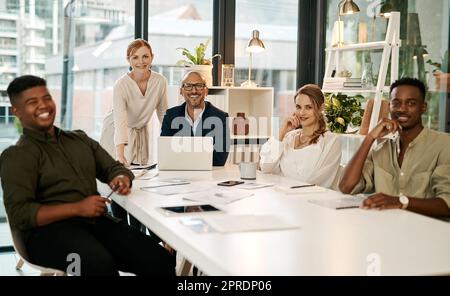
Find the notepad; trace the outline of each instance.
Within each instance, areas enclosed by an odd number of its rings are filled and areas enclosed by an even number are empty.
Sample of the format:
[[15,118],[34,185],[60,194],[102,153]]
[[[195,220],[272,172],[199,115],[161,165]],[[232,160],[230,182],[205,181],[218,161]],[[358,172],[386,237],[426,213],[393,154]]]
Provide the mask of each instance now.
[[295,229],[300,227],[287,221],[282,218],[274,215],[213,215],[215,216],[203,217],[203,218],[212,228],[219,232],[227,233],[234,232],[243,232],[266,231],[284,230],[289,229]]

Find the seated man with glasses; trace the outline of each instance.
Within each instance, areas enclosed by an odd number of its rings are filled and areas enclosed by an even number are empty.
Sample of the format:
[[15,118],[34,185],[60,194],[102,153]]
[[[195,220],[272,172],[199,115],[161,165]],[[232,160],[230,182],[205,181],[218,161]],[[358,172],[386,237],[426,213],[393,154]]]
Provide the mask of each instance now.
[[180,94],[184,97],[185,101],[182,105],[168,109],[164,117],[162,125],[161,136],[192,136],[213,137],[214,146],[213,161],[213,166],[223,166],[227,160],[230,142],[229,129],[227,122],[228,114],[215,107],[209,102],[205,101],[208,91],[204,77],[197,72],[191,71],[184,76],[180,90]]

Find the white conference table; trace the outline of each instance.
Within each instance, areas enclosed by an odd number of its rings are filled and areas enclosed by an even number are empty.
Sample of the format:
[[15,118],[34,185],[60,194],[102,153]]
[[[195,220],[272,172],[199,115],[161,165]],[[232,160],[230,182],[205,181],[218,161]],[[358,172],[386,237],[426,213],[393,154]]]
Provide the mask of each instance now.
[[[138,189],[154,180],[177,177],[189,178],[193,180],[191,184],[208,182],[213,186],[222,181],[240,178],[237,166],[231,165],[224,168],[216,168],[212,171],[160,171],[158,177],[151,180],[134,180],[132,194],[126,197],[115,195],[111,196],[115,201],[206,274],[211,275],[371,275],[375,263],[381,275],[433,275],[450,274],[450,223],[445,222],[402,210],[389,210],[385,211],[356,209],[334,210],[310,203],[309,199],[330,199],[344,197],[341,193],[333,191],[294,195],[289,195],[276,191],[271,187],[252,190],[253,196],[222,206],[216,206],[229,214],[273,214],[281,216],[288,221],[300,226],[296,229],[271,231],[230,233],[197,233],[179,222],[179,217],[167,217],[156,209],[162,206],[194,205],[200,203],[183,200],[181,194],[166,196],[148,192]],[[274,183],[280,185],[296,185],[300,182],[277,175],[263,174],[258,171],[256,183]],[[104,193],[110,190],[103,184],[99,186],[100,193]],[[190,216],[199,216],[203,215],[194,213]]]

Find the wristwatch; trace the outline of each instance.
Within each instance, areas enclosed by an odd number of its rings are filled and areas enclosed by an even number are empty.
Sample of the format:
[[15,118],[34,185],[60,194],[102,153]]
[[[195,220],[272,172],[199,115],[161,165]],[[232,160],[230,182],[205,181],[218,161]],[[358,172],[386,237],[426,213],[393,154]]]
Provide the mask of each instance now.
[[407,208],[409,204],[409,198],[406,196],[402,194],[400,194],[399,199],[399,200],[402,205],[402,209],[407,209]]

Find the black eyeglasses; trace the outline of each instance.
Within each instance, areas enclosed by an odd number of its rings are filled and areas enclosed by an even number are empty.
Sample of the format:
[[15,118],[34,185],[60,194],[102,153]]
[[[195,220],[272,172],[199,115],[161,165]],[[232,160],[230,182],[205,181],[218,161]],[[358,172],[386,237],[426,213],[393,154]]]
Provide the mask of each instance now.
[[182,85],[182,87],[184,90],[191,91],[195,86],[195,88],[197,91],[204,90],[206,86],[204,83],[201,83],[193,84],[186,83]]

